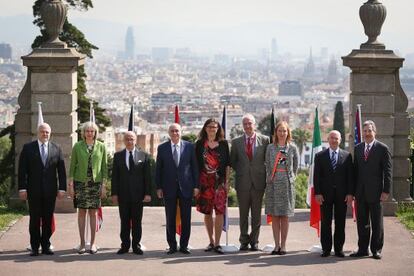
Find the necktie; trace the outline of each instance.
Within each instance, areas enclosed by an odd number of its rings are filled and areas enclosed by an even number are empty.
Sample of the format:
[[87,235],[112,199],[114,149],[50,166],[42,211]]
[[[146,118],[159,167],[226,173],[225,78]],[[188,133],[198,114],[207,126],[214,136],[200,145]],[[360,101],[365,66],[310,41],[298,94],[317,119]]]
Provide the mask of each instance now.
[[176,166],[177,168],[179,165],[179,161],[178,157],[177,144],[174,144],[173,158]]
[[370,148],[369,143],[366,147],[364,154],[364,156],[365,162],[368,158],[368,154],[369,155]]
[[252,146],[252,138],[248,137],[250,138],[247,138],[248,140],[246,152],[249,159],[251,161],[253,157]]
[[337,163],[336,156],[336,152],[334,151],[332,151],[331,160],[331,164],[334,171],[335,171]]
[[47,157],[45,149],[45,145],[43,142],[41,145],[41,157],[43,165],[46,165],[46,159]]
[[129,154],[129,168],[130,172],[132,170],[134,166],[134,164],[133,153],[132,155],[133,151],[130,151]]

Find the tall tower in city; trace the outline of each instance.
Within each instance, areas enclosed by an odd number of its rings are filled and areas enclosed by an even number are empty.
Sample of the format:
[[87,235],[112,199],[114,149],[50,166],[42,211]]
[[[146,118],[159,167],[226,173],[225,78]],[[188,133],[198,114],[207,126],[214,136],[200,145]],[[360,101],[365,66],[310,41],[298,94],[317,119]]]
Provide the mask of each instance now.
[[338,76],[337,63],[334,56],[332,56],[328,67],[327,82],[332,84],[337,82],[338,80]]
[[133,27],[131,26],[129,26],[126,33],[125,42],[125,59],[134,59],[135,55],[135,43],[133,31]]
[[304,70],[304,76],[306,77],[310,77],[314,75],[315,73],[315,65],[313,59],[312,51],[312,47],[311,46],[310,51],[309,58]]
[[274,61],[277,59],[278,53],[277,41],[276,38],[272,38],[271,45],[271,60]]

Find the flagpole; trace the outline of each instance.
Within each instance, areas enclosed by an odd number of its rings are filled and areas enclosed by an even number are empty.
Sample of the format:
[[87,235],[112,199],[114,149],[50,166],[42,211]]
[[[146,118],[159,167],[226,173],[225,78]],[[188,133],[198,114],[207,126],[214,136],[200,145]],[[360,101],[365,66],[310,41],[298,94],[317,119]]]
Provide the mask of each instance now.
[[[225,246],[222,246],[222,248],[223,252],[230,253],[234,253],[239,251],[238,247],[232,244],[229,244],[228,239],[229,226],[229,222],[228,217],[229,217],[228,208],[229,195],[227,191],[227,197],[225,207],[225,213],[224,222],[223,220],[224,225],[223,230],[225,229],[226,235],[226,242]],[[229,128],[227,124],[227,104],[225,104],[223,110],[222,127],[224,131],[224,136],[225,140],[227,140],[227,136]],[[225,184],[227,180],[228,180],[226,176],[225,177]]]

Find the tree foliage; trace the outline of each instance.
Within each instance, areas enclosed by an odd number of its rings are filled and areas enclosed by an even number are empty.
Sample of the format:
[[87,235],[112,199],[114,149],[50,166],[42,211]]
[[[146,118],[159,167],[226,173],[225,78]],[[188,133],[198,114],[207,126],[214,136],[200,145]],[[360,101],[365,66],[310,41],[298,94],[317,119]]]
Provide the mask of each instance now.
[[311,135],[310,132],[305,129],[298,128],[292,131],[292,138],[296,145],[297,145],[299,152],[299,162],[300,166],[302,164],[301,160],[303,149],[307,142],[311,139]]
[[343,105],[341,101],[338,101],[335,107],[333,129],[339,131],[341,134],[342,140],[341,138],[340,148],[344,149],[345,147],[345,127],[344,118]]
[[[274,134],[272,133],[271,132],[271,114],[269,114],[266,116],[259,122],[257,127],[258,131],[264,135],[270,136]],[[274,126],[275,124],[276,126],[279,120],[278,119],[278,118],[275,118]]]

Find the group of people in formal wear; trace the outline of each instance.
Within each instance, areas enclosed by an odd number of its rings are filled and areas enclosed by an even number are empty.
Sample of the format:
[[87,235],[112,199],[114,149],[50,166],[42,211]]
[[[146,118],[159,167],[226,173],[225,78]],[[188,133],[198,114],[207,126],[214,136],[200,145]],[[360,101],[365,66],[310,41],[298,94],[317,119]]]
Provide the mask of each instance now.
[[[155,179],[151,177],[150,156],[136,146],[137,136],[132,130],[124,133],[125,149],[114,154],[111,181],[112,202],[119,206],[121,247],[116,253],[125,254],[132,248],[133,253],[141,255],[142,220],[144,203],[151,201],[151,188],[155,180],[157,197],[164,200],[166,223],[167,254],[181,253],[190,254],[189,243],[191,228],[191,214],[193,197],[196,203],[196,210],[203,214],[207,237],[205,250],[224,254],[220,242],[229,190],[230,169],[235,171],[235,188],[239,205],[240,251],[259,251],[259,238],[263,200],[266,214],[272,219],[272,229],[275,245],[272,255],[287,255],[286,243],[289,227],[289,217],[294,216],[295,200],[295,179],[298,169],[298,149],[292,142],[292,135],[288,124],[283,121],[276,124],[272,143],[270,137],[257,133],[255,119],[250,113],[242,117],[243,135],[232,140],[230,146],[224,136],[224,131],[217,119],[211,118],[204,123],[195,144],[181,139],[181,126],[175,122],[168,127],[169,140],[159,145],[156,158]],[[74,207],[78,209],[78,223],[80,242],[78,253],[97,253],[98,249],[95,243],[96,227],[96,214],[101,205],[101,199],[106,196],[105,183],[108,179],[107,151],[104,144],[97,139],[98,129],[95,123],[87,122],[81,126],[82,140],[75,144],[71,154],[68,186],[62,149],[50,140],[51,128],[46,122],[38,126],[38,140],[25,144],[19,158],[18,177],[19,197],[28,201],[30,218],[29,226],[31,251],[30,255],[53,254],[50,242],[52,231],[52,220],[56,198],[62,198],[67,190],[73,199]],[[374,122],[368,121],[363,124],[364,143],[355,146],[354,161],[349,153],[339,148],[341,137],[338,131],[331,131],[328,136],[329,148],[315,155],[314,180],[315,198],[320,205],[322,215],[321,230],[322,258],[329,256],[332,248],[332,217],[335,218],[334,248],[336,257],[344,257],[343,248],[345,237],[345,222],[347,206],[355,199],[357,204],[359,249],[350,256],[360,257],[368,255],[368,246],[372,227],[371,250],[374,258],[380,258],[383,241],[382,202],[388,198],[391,179],[391,159],[387,146],[375,139],[376,130]],[[181,219],[181,232],[178,244],[176,237],[176,219],[178,209]],[[85,228],[90,227],[90,240],[86,241]],[[85,225],[87,215],[91,225]]]

